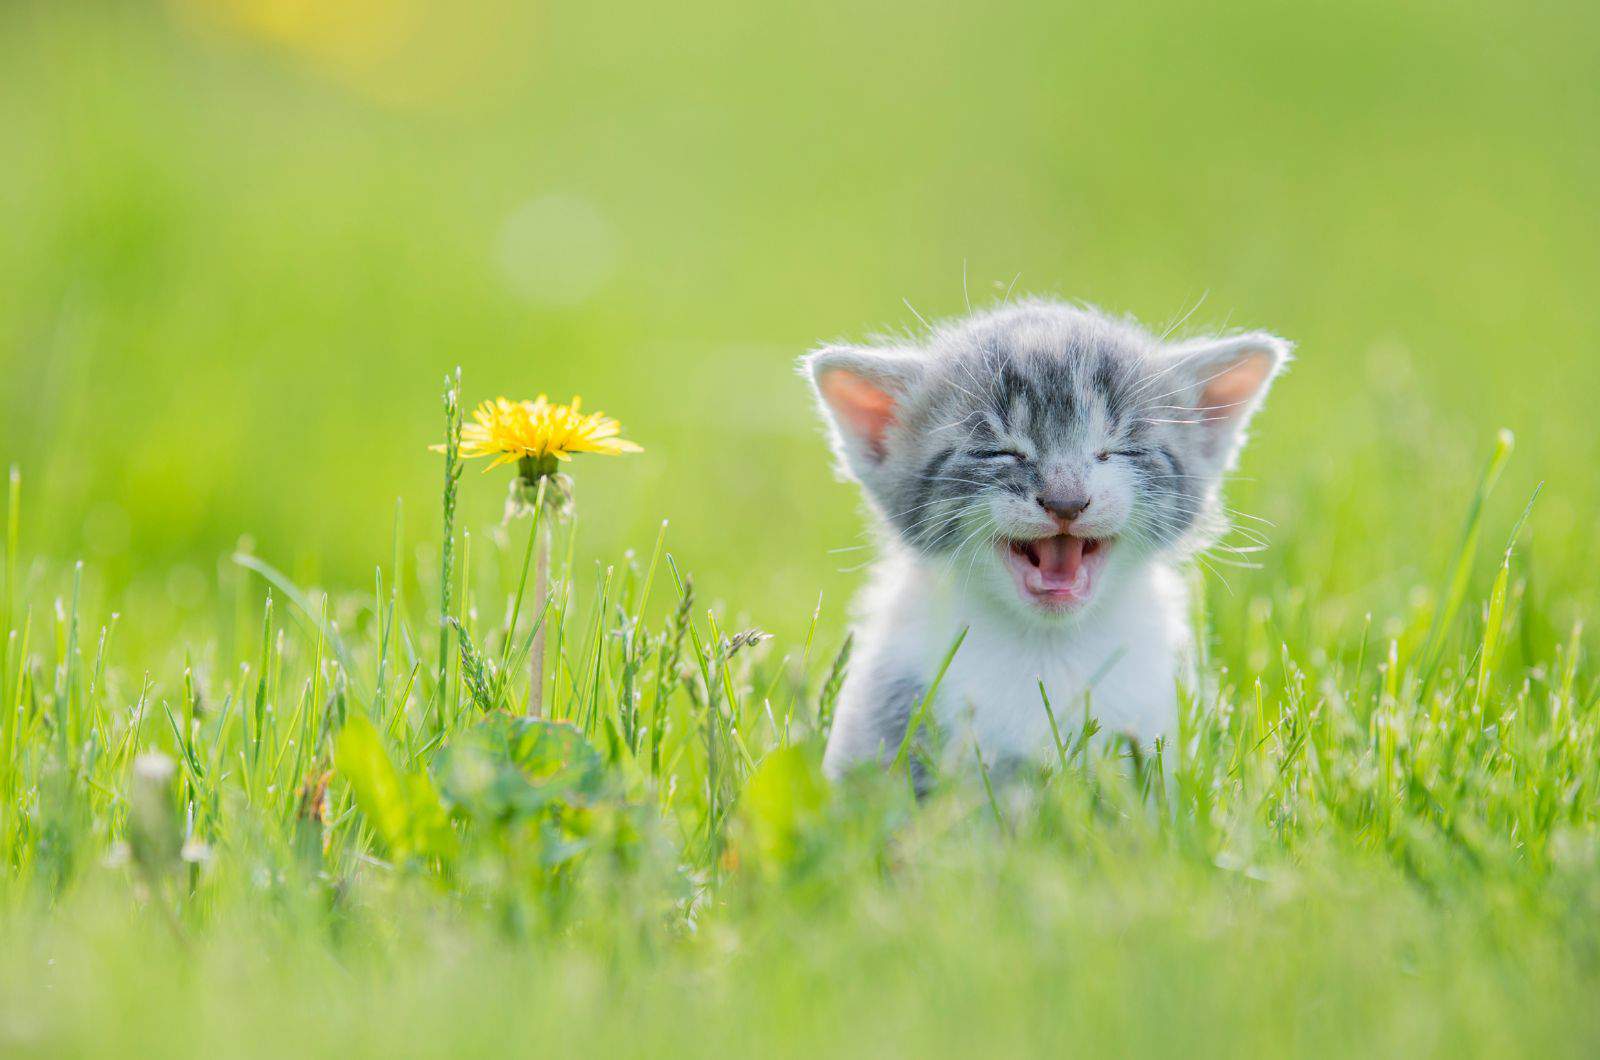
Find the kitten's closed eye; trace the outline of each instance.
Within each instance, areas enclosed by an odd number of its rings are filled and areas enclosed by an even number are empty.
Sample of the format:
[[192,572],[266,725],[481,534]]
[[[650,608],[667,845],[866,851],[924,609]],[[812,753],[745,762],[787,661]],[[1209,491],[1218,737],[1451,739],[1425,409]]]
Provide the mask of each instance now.
[[983,460],[995,460],[1008,459],[1018,461],[1026,460],[1024,455],[1016,450],[1006,449],[975,450],[970,454],[974,459]]

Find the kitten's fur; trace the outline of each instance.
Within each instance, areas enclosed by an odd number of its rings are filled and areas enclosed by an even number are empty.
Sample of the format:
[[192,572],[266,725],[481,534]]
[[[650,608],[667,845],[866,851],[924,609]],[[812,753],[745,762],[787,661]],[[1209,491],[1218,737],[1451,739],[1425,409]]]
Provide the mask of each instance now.
[[1041,681],[1063,725],[1081,719],[1086,692],[1104,731],[1127,733],[1146,745],[1176,726],[1176,693],[1190,643],[1182,560],[1214,539],[1223,524],[1217,489],[1243,441],[1245,426],[1288,356],[1289,343],[1260,332],[1170,343],[1132,322],[1056,301],[1032,300],[979,313],[936,327],[922,345],[828,346],[803,361],[829,425],[841,472],[858,482],[885,532],[884,554],[862,599],[854,659],[842,691],[824,762],[831,776],[896,755],[912,713],[959,634],[967,633],[932,701],[933,721],[946,738],[945,754],[971,757],[974,742],[989,765],[1054,758],[1055,750],[1040,692]]

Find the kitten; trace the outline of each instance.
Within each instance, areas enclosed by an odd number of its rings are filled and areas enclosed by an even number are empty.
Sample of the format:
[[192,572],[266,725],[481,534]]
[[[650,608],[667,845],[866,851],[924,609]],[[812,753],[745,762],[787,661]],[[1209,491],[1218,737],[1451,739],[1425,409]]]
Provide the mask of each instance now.
[[885,550],[861,599],[854,658],[842,689],[824,763],[834,778],[863,762],[891,760],[952,645],[966,633],[930,704],[933,724],[945,737],[945,754],[1002,766],[1054,759],[1056,751],[1040,692],[1041,682],[1063,726],[1080,720],[1087,696],[1103,731],[1126,733],[1145,746],[1176,729],[1177,684],[1184,676],[1191,636],[1181,563],[1225,528],[1217,492],[1242,443],[1246,425],[1289,355],[1290,343],[1266,333],[1167,342],[1131,321],[1051,300],[1029,300],[937,326],[923,345],[828,346],[802,360],[830,429],[841,473],[858,481],[885,534]]

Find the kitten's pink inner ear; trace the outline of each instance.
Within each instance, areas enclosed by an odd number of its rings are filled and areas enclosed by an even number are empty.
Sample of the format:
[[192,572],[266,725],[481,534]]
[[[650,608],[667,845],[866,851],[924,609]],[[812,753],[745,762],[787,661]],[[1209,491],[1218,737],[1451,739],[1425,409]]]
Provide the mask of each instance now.
[[824,399],[848,431],[864,439],[876,458],[884,456],[884,442],[887,429],[895,420],[895,400],[888,392],[860,376],[846,370],[835,370],[822,374],[817,383]]
[[1274,360],[1269,354],[1257,351],[1250,351],[1228,366],[1222,369],[1205,382],[1199,405],[1200,410],[1209,418],[1235,418],[1243,414],[1249,404],[1259,393],[1272,374]]

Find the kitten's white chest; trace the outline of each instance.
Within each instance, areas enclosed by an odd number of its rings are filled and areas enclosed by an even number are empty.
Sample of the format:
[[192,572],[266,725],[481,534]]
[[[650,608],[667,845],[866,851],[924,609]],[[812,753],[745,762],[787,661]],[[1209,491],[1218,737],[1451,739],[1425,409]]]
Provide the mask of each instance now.
[[1014,758],[1052,760],[1056,752],[1045,703],[1046,695],[1064,741],[1073,740],[1089,712],[1105,734],[1128,733],[1146,745],[1176,729],[1176,683],[1187,643],[1182,586],[1173,572],[1157,569],[1125,583],[1092,620],[1072,629],[1030,628],[975,606],[923,600],[925,624],[916,636],[933,672],[963,628],[967,632],[937,692],[933,710],[944,737],[947,755],[971,758],[975,743],[987,761]]

